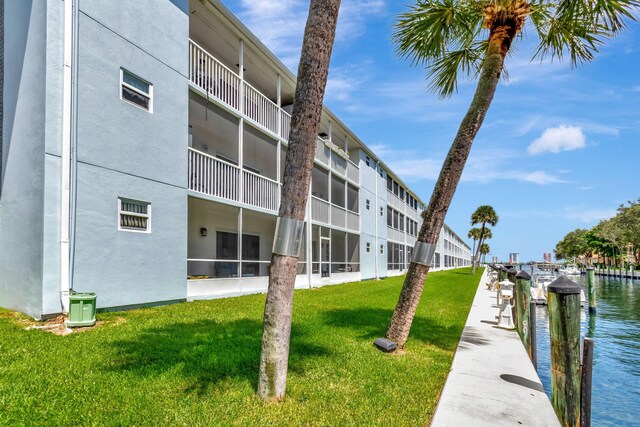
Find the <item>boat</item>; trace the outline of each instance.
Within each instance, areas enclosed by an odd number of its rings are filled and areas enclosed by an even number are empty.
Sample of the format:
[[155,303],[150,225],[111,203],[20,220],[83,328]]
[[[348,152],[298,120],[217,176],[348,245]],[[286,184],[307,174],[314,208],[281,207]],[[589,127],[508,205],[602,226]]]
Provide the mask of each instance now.
[[552,283],[557,277],[552,274],[542,273],[534,275],[531,287],[531,301],[539,305],[547,305],[547,289],[548,285]]
[[559,270],[560,274],[563,274],[568,276],[572,276],[581,275],[580,271],[574,263],[573,265],[569,265],[565,266],[565,268]]
[[[547,305],[548,293],[548,286],[554,281],[558,278],[558,276],[550,274],[541,273],[534,276],[531,287],[531,301],[539,305]],[[582,308],[586,305],[586,298],[584,290],[581,289],[580,294],[580,304]]]

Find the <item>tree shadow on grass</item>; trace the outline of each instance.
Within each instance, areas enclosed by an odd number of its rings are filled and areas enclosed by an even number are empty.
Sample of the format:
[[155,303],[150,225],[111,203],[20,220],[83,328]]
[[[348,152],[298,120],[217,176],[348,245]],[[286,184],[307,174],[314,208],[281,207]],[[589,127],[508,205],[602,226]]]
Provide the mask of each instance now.
[[[330,326],[353,329],[358,337],[374,340],[373,339],[385,336],[393,310],[377,308],[359,308],[357,309],[341,309],[329,310],[322,313],[325,323]],[[463,329],[463,325],[457,326],[445,326],[423,316],[415,315],[408,340],[416,339],[428,344],[433,345],[445,350],[455,350]]]
[[[228,379],[239,378],[247,381],[255,391],[257,387],[261,346],[262,323],[248,318],[226,322],[202,321],[176,323],[163,326],[143,329],[135,338],[108,343],[107,351],[112,352],[111,362],[105,369],[121,372],[133,372],[141,376],[152,376],[176,369],[190,384],[184,391],[204,395],[210,387]],[[293,324],[292,328],[289,364],[289,372],[302,373],[305,358],[327,356],[331,354],[327,348],[310,343],[304,329]]]

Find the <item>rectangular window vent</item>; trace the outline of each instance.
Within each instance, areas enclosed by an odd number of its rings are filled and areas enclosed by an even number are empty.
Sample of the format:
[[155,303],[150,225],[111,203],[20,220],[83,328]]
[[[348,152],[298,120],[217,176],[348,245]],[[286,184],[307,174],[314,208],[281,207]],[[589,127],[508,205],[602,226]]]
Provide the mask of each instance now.
[[129,199],[120,198],[118,199],[119,211],[119,230],[128,231],[144,232],[149,233],[151,232],[150,222],[151,220],[151,204],[146,202],[137,201]]
[[152,107],[153,85],[121,68],[121,99],[133,104],[152,113]]

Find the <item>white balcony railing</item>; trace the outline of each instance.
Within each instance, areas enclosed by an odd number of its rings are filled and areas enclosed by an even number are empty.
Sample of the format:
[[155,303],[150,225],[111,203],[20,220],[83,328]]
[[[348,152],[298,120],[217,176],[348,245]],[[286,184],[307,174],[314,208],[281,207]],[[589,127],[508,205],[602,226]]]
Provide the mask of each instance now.
[[318,138],[316,140],[316,149],[315,158],[320,162],[326,165],[329,165],[330,157],[331,150],[327,147],[322,139]]
[[359,231],[360,227],[359,219],[359,215],[353,212],[349,211],[347,211],[347,229],[355,231]]
[[346,228],[346,210],[342,208],[335,205],[331,205],[331,224],[337,227]]
[[277,119],[280,108],[278,106],[265,96],[246,82],[244,82],[244,114],[251,119],[264,127],[274,133],[278,133],[277,124]]
[[405,238],[404,233],[398,230],[389,227],[387,228],[388,232],[388,239],[393,240],[399,242],[404,242]]
[[359,184],[359,169],[356,165],[349,161],[347,164],[347,177],[352,181],[358,184]]
[[[189,189],[204,194],[250,205],[276,212],[279,207],[279,195],[280,185],[275,181],[246,170],[242,170],[237,166],[193,149],[189,149],[188,159],[189,175]],[[242,177],[243,200],[240,200],[240,181]]]
[[345,176],[347,175],[347,167],[348,161],[345,159],[339,156],[334,153],[332,153],[331,158],[331,163],[332,169],[333,169],[338,172],[342,175]]
[[281,116],[281,122],[280,137],[286,140],[288,140],[290,131],[291,123],[291,116],[285,111],[281,110],[280,112]]
[[233,108],[240,111],[240,84],[241,80],[239,76],[221,63],[194,42],[190,40],[189,53],[189,71],[190,81],[207,92],[211,96],[216,98]]
[[244,185],[243,190],[243,202],[250,205],[259,207],[273,211],[277,211],[279,207],[279,189],[280,185],[275,181],[249,171],[243,170],[243,181]]
[[234,201],[239,201],[239,185],[240,169],[234,165],[197,151],[189,149],[188,162],[189,189],[201,193]]
[[323,223],[329,224],[330,212],[330,205],[328,202],[313,196],[311,198],[311,214],[312,220]]
[[400,212],[404,212],[405,210],[405,205],[403,201],[394,194],[388,190],[387,195],[387,203]]

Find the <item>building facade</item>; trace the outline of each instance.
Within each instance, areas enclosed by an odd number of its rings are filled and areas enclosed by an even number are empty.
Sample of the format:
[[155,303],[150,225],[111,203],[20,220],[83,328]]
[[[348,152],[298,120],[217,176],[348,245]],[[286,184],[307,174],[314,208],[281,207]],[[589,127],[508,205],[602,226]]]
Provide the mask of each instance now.
[[[65,311],[70,290],[97,292],[99,308],[135,306],[266,291],[296,77],[218,0],[27,1],[3,3],[3,107],[0,188],[0,306],[23,311],[37,318]],[[325,106],[321,118],[296,287],[308,287],[402,274],[408,267],[425,203]],[[443,228],[432,268],[449,268],[470,265],[470,247],[447,226]]]

